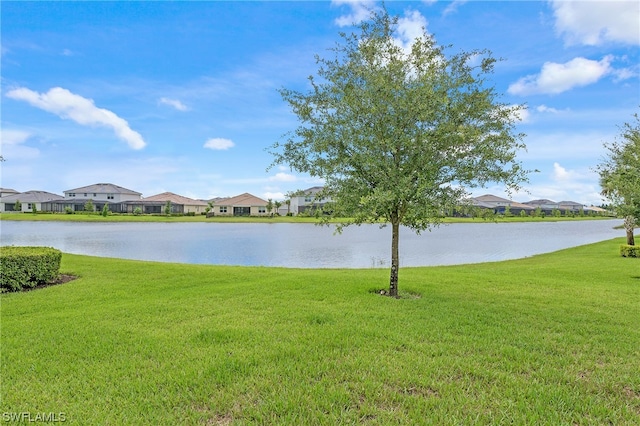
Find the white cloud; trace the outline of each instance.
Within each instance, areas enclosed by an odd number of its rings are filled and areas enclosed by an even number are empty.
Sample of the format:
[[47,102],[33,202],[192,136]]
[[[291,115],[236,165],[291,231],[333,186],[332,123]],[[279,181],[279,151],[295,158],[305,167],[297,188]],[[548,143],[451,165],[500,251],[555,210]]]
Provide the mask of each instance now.
[[236,145],[230,140],[223,138],[211,138],[205,142],[203,147],[214,150],[226,150]]
[[613,71],[613,75],[615,76],[614,80],[616,83],[625,80],[633,78],[638,76],[638,70],[636,65],[635,69],[631,68],[623,68],[617,69]]
[[509,86],[508,93],[518,95],[541,94],[557,94],[567,91],[576,87],[580,87],[595,83],[603,77],[613,72],[610,64],[613,58],[609,55],[599,61],[591,60],[581,57],[576,58],[563,64],[548,62],[544,64],[539,74],[526,76]]
[[262,194],[262,198],[266,200],[271,199],[274,201],[279,200],[283,200],[286,198],[284,193],[280,192],[265,192]]
[[466,0],[453,0],[455,1],[450,2],[443,12],[444,16],[457,12],[458,7],[462,5],[468,1]]
[[348,5],[351,9],[351,13],[336,18],[335,23],[340,27],[350,26],[361,22],[368,19],[370,17],[371,11],[376,10],[375,1],[367,0],[333,0],[331,4],[337,6]]
[[276,175],[269,177],[269,181],[280,182],[293,182],[297,180],[297,178],[295,175],[289,174],[282,172],[278,172],[280,173],[276,173]]
[[640,2],[636,1],[579,1],[551,0],[551,4],[554,11],[556,32],[564,37],[566,44],[600,45],[607,42],[616,42],[634,45],[640,45]]
[[0,155],[2,155],[5,160],[32,159],[39,156],[40,152],[38,149],[23,145],[32,135],[26,131],[9,129],[0,129]]
[[187,111],[188,109],[189,108],[185,105],[179,100],[164,97],[160,98],[159,103],[162,104],[170,106],[180,111]]
[[[520,122],[525,123],[529,122],[531,115],[529,110],[526,106],[512,112],[512,119]],[[510,107],[514,107],[517,105],[513,105]]]
[[0,143],[2,146],[11,145],[16,145],[24,142],[31,136],[28,132],[20,130],[4,129],[0,129]]
[[558,162],[554,162],[553,167],[553,178],[557,181],[565,181],[569,180],[573,177],[574,173],[561,166]]
[[547,106],[543,104],[536,107],[536,111],[543,113],[551,113],[555,114],[560,112],[560,111],[556,109],[551,107],[547,107]]
[[13,99],[25,101],[33,106],[57,115],[64,119],[70,119],[82,125],[89,126],[101,126],[111,128],[119,139],[124,140],[132,149],[143,149],[146,144],[141,135],[130,128],[128,122],[111,111],[96,107],[94,101],[72,93],[66,89],[55,86],[46,93],[39,93],[26,88],[20,88],[9,91],[6,96]]
[[417,11],[406,11],[404,17],[398,19],[398,23],[397,32],[398,36],[395,40],[397,45],[408,52],[410,50],[416,39],[422,37],[427,26],[427,21],[421,13]]

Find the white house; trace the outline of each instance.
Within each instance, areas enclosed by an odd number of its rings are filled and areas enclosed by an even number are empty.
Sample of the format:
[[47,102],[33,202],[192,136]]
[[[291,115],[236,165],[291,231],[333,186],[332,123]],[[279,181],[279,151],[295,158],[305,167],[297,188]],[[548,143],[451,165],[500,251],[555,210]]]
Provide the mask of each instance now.
[[[62,196],[44,191],[39,191],[33,190],[22,193],[18,193],[6,196],[0,197],[0,212],[7,212],[19,211],[24,212],[33,212],[34,208],[38,211],[44,210],[42,205],[55,201],[64,200]],[[20,204],[20,210],[15,210],[16,204],[19,200]]]
[[20,193],[19,192],[13,189],[5,188],[0,188],[0,198],[16,194]]
[[111,203],[116,203],[126,201],[133,201],[141,199],[141,193],[109,183],[99,183],[96,184],[64,191],[64,198],[68,200],[81,200],[85,201],[92,200],[93,202],[100,201],[105,201]]
[[298,192],[297,195],[291,197],[289,206],[285,205],[279,209],[280,212],[284,211],[285,213],[289,212],[295,215],[306,212],[308,210],[320,209],[327,203],[332,200],[329,198],[319,198],[319,194],[324,188],[320,186],[315,186]]

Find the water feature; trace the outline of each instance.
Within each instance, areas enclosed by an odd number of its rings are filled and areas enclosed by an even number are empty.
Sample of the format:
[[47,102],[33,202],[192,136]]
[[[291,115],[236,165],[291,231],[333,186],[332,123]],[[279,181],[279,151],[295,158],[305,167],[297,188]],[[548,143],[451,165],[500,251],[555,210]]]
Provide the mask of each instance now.
[[[67,253],[166,262],[311,268],[355,268],[388,267],[390,259],[391,228],[372,225],[347,227],[342,234],[334,234],[334,227],[320,227],[312,224],[270,223],[108,223],[9,221],[0,222],[0,245],[30,245],[55,247]],[[623,236],[624,232],[613,228],[622,222],[618,220],[576,221],[560,222],[531,222],[501,223],[485,222],[448,224],[417,235],[408,229],[401,229],[400,242],[400,254],[401,266],[426,266],[486,262],[518,258]]]

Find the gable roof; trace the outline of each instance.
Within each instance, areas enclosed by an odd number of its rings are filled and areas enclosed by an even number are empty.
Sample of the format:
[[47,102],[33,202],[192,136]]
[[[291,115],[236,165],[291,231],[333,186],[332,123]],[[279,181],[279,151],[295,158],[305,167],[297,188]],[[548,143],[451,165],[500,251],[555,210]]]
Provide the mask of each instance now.
[[142,201],[159,201],[163,202],[170,201],[171,203],[178,204],[194,206],[198,205],[201,206],[205,206],[208,204],[206,202],[189,198],[170,192],[165,192],[163,193],[148,197],[142,199]]
[[533,200],[529,201],[523,203],[525,204],[534,205],[550,205],[559,204],[554,201],[547,199],[535,199],[537,200]]
[[64,198],[62,196],[44,191],[31,190],[23,193],[19,193],[3,197],[1,202],[8,204],[14,203],[19,200],[22,203],[39,203],[51,201],[63,200]]
[[19,192],[13,189],[7,188],[0,188],[0,193],[13,194],[15,194],[19,193]]
[[66,190],[65,193],[69,192],[84,193],[109,193],[128,194],[141,195],[141,193],[132,190],[116,185],[109,183],[98,183],[95,184],[78,188]]
[[268,202],[249,193],[245,193],[234,197],[224,199],[214,202],[214,205],[235,206],[265,206]]
[[583,204],[577,202],[571,201],[561,201],[556,204],[563,206],[583,206]]
[[486,203],[493,203],[497,202],[506,203],[512,203],[512,201],[504,198],[489,194],[486,194],[481,196],[475,197],[473,198],[479,202]]
[[301,191],[303,195],[313,195],[323,190],[325,188],[322,186],[315,186],[302,191]]

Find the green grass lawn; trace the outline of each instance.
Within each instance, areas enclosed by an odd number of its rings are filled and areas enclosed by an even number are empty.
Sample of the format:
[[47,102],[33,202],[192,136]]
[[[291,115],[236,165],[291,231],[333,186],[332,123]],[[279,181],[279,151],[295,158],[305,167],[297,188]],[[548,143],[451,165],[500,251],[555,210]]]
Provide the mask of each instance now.
[[[54,214],[48,213],[0,213],[0,220],[27,221],[62,221],[85,222],[207,222],[230,223],[319,223],[318,218],[306,216],[285,216],[263,217],[254,216],[248,217],[236,216],[216,216],[209,218],[203,215],[187,216],[147,215],[113,214],[104,217],[98,213],[86,213],[68,214],[58,213]],[[611,219],[611,216],[593,216],[559,217],[549,216],[543,217],[497,216],[493,218],[442,217],[442,223],[466,223],[495,221],[500,222],[544,222]],[[330,223],[347,222],[351,219],[336,218],[330,219]]]
[[400,289],[404,296],[399,301],[373,293],[387,286],[387,269],[321,270],[169,264],[99,258],[63,254],[62,272],[80,276],[76,281],[29,292],[1,295],[1,413],[63,413],[67,424],[150,425],[305,424],[415,424],[640,425],[640,261],[618,256],[623,238],[520,260],[473,265],[400,269]]

